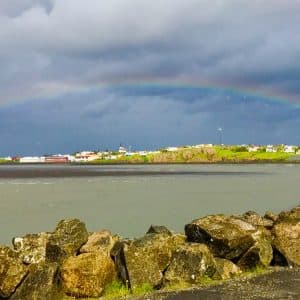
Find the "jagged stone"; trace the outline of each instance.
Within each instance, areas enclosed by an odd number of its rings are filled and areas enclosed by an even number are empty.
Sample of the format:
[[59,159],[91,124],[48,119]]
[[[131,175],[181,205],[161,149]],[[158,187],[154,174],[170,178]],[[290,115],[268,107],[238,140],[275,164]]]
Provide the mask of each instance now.
[[277,222],[285,221],[289,220],[298,219],[299,221],[300,217],[300,206],[298,206],[288,211],[284,211],[279,214],[278,217]]
[[243,218],[242,219],[251,224],[255,226],[261,226],[271,229],[274,223],[274,221],[264,217],[262,217],[257,213],[253,211],[248,211],[239,217]]
[[15,251],[17,251],[22,259],[24,263],[28,264],[35,263],[39,263],[45,261],[46,253],[46,246],[50,233],[46,233],[42,232],[44,233],[34,234],[28,234],[23,237],[17,237],[13,239],[12,243]]
[[92,233],[88,238],[88,240],[80,249],[80,253],[89,253],[99,251],[105,251],[109,254],[114,245],[119,239],[120,238],[116,235],[112,235],[111,231],[106,230],[102,230],[102,231]]
[[21,259],[17,253],[8,247],[4,246],[0,246],[0,297],[6,298],[11,296],[14,292],[16,288],[28,273],[28,267],[23,264]]
[[265,219],[269,219],[269,220],[273,221],[274,224],[277,220],[279,218],[277,217],[279,216],[270,211],[267,211],[264,216]]
[[84,223],[77,219],[72,219],[68,220],[64,220],[60,221],[52,235],[49,238],[46,245],[46,261],[53,262],[58,262],[63,260],[69,256],[75,255],[78,252],[82,245],[86,243],[88,239],[88,233],[86,227]]
[[274,225],[272,232],[274,237],[273,243],[273,247],[282,254],[285,258],[289,266],[296,266],[300,267],[300,217],[299,219],[288,216],[283,218],[279,218],[280,221]]
[[213,215],[195,220],[185,226],[185,232],[189,242],[195,242],[207,244],[215,256],[230,259],[237,258],[250,248],[254,244],[255,240],[252,235],[258,229],[253,225],[236,217],[221,215]]
[[18,287],[15,293],[11,298],[11,300],[58,300],[62,299],[58,281],[58,263],[45,263],[36,264],[30,265],[30,271],[28,275],[22,283],[20,287]]
[[165,284],[171,284],[185,283],[192,284],[201,283],[204,277],[212,278],[216,271],[216,263],[210,251],[206,245],[202,244],[198,244],[188,244],[179,246],[173,254],[171,262],[166,271],[164,277]]
[[147,283],[155,287],[160,285],[162,281],[164,271],[165,271],[171,260],[173,253],[179,245],[185,244],[185,236],[178,234],[170,236],[167,234],[146,234],[144,237],[133,241],[118,242],[111,253],[116,263],[118,271],[124,283],[126,283],[129,287],[133,288]]
[[74,257],[70,257],[64,261],[61,270],[62,283],[64,292],[69,295],[75,297],[100,297],[104,290],[105,286],[113,281],[116,277],[115,265],[109,255],[103,251],[98,251],[100,252],[84,253]]
[[235,264],[229,260],[215,257],[216,267],[216,272],[214,275],[214,279],[218,279],[224,280],[240,275],[242,272],[240,268]]
[[255,268],[260,267],[264,268],[269,266],[273,258],[272,237],[270,231],[263,227],[259,227],[257,231],[251,235],[255,241],[254,245],[247,250],[238,261],[239,267],[244,270],[250,270]]
[[151,225],[146,234],[153,234],[151,233],[158,234],[163,234],[172,235],[172,233],[167,227],[163,226]]

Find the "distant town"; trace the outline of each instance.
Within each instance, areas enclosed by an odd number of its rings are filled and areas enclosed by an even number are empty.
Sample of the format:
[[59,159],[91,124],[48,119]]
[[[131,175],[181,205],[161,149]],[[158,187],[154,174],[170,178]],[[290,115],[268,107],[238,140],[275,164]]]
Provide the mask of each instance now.
[[109,162],[114,163],[118,162],[125,163],[138,163],[181,162],[203,162],[210,161],[214,162],[225,161],[238,161],[261,160],[285,160],[292,157],[300,160],[300,146],[283,144],[277,145],[230,145],[198,144],[196,145],[190,145],[166,147],[155,151],[146,150],[138,151],[131,151],[122,145],[117,150],[109,151],[88,151],[90,150],[81,151],[71,154],[58,154],[39,156],[11,156],[0,158],[1,163],[37,164],[66,163],[104,163]]

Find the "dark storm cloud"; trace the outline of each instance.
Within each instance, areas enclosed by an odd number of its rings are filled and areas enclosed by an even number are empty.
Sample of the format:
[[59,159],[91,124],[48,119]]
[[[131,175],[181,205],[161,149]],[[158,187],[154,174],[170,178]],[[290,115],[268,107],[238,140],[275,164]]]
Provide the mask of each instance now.
[[[299,107],[267,101],[263,96],[268,95],[299,103],[300,87],[300,41],[299,36],[300,0],[289,0],[244,1],[238,0],[163,0],[159,1],[139,0],[0,0],[0,105],[0,115],[1,153],[26,153],[67,152],[88,148],[112,148],[122,143],[138,148],[175,144],[218,143],[218,126],[224,127],[224,142],[229,143],[299,143],[297,137],[300,120]],[[206,86],[220,86],[226,89],[186,87],[184,82]],[[171,82],[170,88],[156,85],[150,82]],[[238,92],[237,89],[250,92]]]
[[224,130],[224,142],[229,144],[234,143],[277,144],[281,143],[298,144],[298,129],[300,125],[300,108],[293,106],[269,101],[254,97],[242,98],[240,94],[224,92],[216,94],[209,90],[190,88],[180,89],[152,87],[150,94],[149,87],[139,88],[120,87],[116,90],[110,89],[95,90],[83,93],[74,93],[59,97],[42,101],[37,100],[12,106],[0,108],[0,155],[16,154],[27,155],[51,153],[71,153],[79,150],[116,149],[120,143],[135,150],[145,148],[149,149],[172,145],[179,145],[203,143],[219,143],[217,128],[221,126]]
[[29,97],[39,97],[64,92],[80,87],[86,87],[106,82],[145,80],[150,78],[157,79],[192,80],[199,83],[220,84],[227,86],[252,88],[263,94],[270,93],[283,95],[295,101],[299,95],[300,45],[298,26],[300,15],[300,1],[296,0],[239,1],[235,0],[222,1],[194,0],[185,1],[179,0],[147,1],[143,0],[113,0],[109,1],[87,0],[2,0],[0,6],[0,37],[2,46],[0,50],[1,68],[0,72],[1,102]]

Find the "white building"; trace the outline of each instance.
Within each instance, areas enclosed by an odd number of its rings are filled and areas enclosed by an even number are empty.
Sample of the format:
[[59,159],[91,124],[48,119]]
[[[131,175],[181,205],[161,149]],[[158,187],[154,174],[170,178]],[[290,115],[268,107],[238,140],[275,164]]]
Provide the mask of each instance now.
[[45,157],[21,157],[19,162],[22,163],[44,163],[45,161]]
[[287,153],[294,153],[296,148],[295,146],[289,145],[285,145],[284,148],[284,152]]
[[254,146],[249,146],[248,149],[249,152],[256,152],[260,150],[260,146],[252,145]]
[[118,150],[119,153],[124,155],[124,153],[125,155],[127,151],[125,147],[121,146],[119,148],[119,152]]
[[277,152],[277,149],[272,145],[267,145],[266,148],[266,152],[273,153]]
[[167,147],[166,150],[170,152],[174,152],[178,150],[178,147]]

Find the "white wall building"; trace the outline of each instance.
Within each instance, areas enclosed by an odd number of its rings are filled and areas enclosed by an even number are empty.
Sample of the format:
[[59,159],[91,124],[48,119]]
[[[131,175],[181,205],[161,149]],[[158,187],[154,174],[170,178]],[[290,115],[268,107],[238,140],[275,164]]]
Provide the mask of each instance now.
[[261,146],[249,146],[248,149],[249,152],[255,152],[259,151],[260,147]]
[[44,163],[45,161],[45,157],[21,157],[19,162],[22,163]]
[[267,145],[266,148],[266,152],[273,153],[277,152],[277,149],[272,145]]
[[295,148],[297,147],[290,145],[285,145],[284,148],[284,152],[287,153],[294,153],[295,152]]

